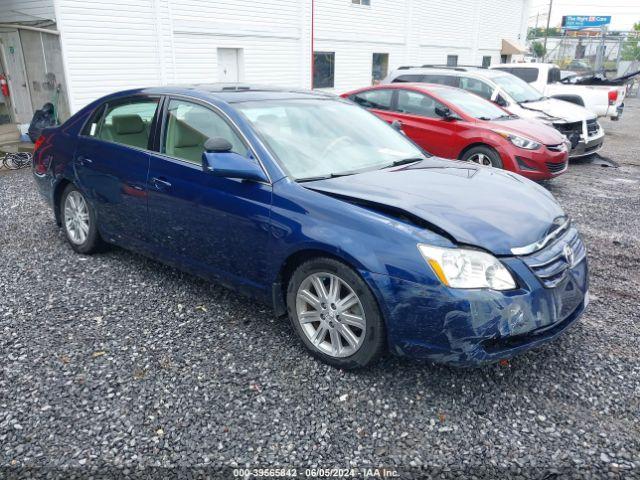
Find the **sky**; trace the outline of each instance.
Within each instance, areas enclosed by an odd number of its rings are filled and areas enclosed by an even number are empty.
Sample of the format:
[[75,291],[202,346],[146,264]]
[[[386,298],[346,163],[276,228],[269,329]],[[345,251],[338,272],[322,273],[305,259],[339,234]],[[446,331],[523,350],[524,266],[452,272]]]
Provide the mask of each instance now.
[[[640,22],[640,0],[553,0],[553,5],[551,19],[551,26],[560,26],[563,15],[609,15],[613,18],[609,30],[631,30],[633,26],[634,22]],[[529,21],[529,26],[535,26],[536,18],[538,14],[538,26],[542,27],[546,26],[546,17],[549,6],[549,0],[531,0],[530,16]]]

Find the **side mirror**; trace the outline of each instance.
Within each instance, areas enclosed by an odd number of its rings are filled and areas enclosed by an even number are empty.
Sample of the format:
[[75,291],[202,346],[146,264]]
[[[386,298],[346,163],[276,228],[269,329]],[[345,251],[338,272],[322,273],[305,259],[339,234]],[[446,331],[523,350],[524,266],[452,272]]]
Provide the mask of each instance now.
[[435,111],[435,113],[443,119],[447,121],[455,120],[457,118],[449,108],[447,107],[436,106]]
[[392,128],[393,128],[397,131],[402,133],[402,129],[403,125],[401,121],[399,120],[393,120],[390,124]]
[[268,182],[268,179],[261,167],[256,161],[234,152],[227,151],[217,152],[205,151],[202,156],[203,170],[211,172],[214,176],[260,182]]
[[231,152],[233,146],[229,141],[224,138],[220,137],[214,137],[209,139],[204,143],[205,151],[208,152],[222,153],[225,152]]

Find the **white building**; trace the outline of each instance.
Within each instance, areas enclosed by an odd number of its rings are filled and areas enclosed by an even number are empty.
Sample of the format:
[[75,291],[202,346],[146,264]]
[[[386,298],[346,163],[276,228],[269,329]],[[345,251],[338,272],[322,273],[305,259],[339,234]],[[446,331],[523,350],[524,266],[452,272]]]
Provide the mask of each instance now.
[[371,84],[374,76],[382,76],[389,70],[401,65],[442,64],[447,63],[476,64],[501,62],[501,54],[515,53],[512,47],[525,42],[529,0],[150,0],[0,0],[0,38],[2,42],[2,68],[9,77],[14,121],[28,122],[34,109],[57,95],[61,118],[100,96],[130,87],[201,82],[234,81],[310,88],[312,84],[312,51],[316,52],[316,85],[337,92]]

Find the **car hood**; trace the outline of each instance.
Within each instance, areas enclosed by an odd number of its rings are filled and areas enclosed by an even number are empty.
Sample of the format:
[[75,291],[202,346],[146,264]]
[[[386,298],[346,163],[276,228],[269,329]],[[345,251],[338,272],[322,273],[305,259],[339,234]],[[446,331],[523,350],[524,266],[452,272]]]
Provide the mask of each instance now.
[[545,145],[557,145],[564,142],[565,138],[559,131],[552,127],[541,122],[528,119],[518,118],[519,119],[497,120],[490,122],[486,122],[492,129],[508,131],[529,138]]
[[371,171],[348,176],[303,183],[305,187],[331,196],[385,212],[393,211],[402,216],[403,211],[428,223],[445,232],[456,242],[479,247],[498,255],[511,255],[511,248],[527,246],[544,238],[564,217],[564,213],[551,194],[542,187],[520,176],[494,169],[434,157],[408,166]]
[[[518,104],[527,114],[527,118],[535,118],[542,117],[543,121],[545,116],[562,119],[570,123],[597,118],[595,114],[583,107],[570,102],[552,98],[548,98],[541,101]],[[531,112],[530,117],[527,113]]]

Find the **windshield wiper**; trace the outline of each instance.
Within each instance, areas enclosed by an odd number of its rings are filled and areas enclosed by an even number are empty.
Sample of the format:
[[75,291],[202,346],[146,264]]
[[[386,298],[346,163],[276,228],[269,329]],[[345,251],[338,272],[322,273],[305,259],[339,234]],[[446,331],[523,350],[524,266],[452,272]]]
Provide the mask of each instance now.
[[520,104],[525,103],[529,103],[542,101],[546,98],[544,97],[539,97],[541,98],[534,99],[530,99],[524,100],[520,102],[517,102]]
[[391,163],[391,164],[381,167],[381,169],[391,168],[394,167],[418,162],[424,160],[424,158],[420,157],[410,157],[412,158],[408,158],[396,160]]
[[331,173],[329,174],[310,177],[305,177],[296,179],[295,181],[300,183],[320,180],[324,180],[334,178],[351,175],[358,173],[359,172],[346,172],[342,173]]
[[494,120],[504,120],[518,118],[517,115],[511,114],[505,114],[495,118]]

